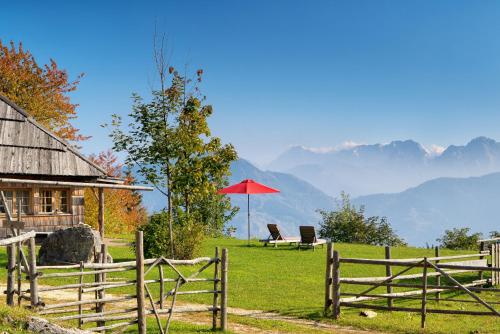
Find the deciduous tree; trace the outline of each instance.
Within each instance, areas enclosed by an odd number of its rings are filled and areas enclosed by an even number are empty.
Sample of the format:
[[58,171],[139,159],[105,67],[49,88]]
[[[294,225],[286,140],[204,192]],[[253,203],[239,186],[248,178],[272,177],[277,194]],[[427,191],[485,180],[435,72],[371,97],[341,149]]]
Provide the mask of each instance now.
[[231,144],[224,145],[219,138],[212,136],[208,124],[208,119],[214,111],[210,105],[204,105],[205,98],[200,93],[199,84],[202,80],[203,71],[199,69],[191,79],[186,75],[181,75],[174,67],[166,65],[162,46],[154,53],[161,87],[152,90],[150,100],[146,101],[137,94],[133,95],[133,104],[132,111],[129,115],[131,120],[125,127],[121,116],[114,115],[110,127],[115,151],[126,152],[126,163],[135,166],[143,177],[166,196],[167,218],[169,226],[169,238],[170,250],[166,255],[173,258],[175,254],[174,235],[175,231],[174,224],[182,225],[184,221],[197,221],[200,228],[206,233],[219,234],[226,222],[236,213],[225,196],[216,194],[217,189],[227,185],[231,162],[237,159],[236,151]]
[[70,123],[77,117],[76,111],[77,105],[71,102],[69,93],[75,91],[83,74],[78,75],[75,80],[70,80],[67,71],[59,68],[55,60],[51,59],[48,64],[40,65],[30,51],[24,49],[21,43],[16,46],[14,42],[5,45],[0,39],[0,93],[7,97],[21,107],[40,123],[64,139],[71,141],[79,141],[88,138],[80,134],[78,129]]
[[[121,189],[111,190],[113,189],[105,189],[105,210],[104,212],[106,233],[125,233],[133,231],[139,226],[143,224],[147,221],[147,213],[142,204],[142,199],[140,193],[133,191]],[[119,178],[124,178],[126,184],[133,184],[135,180],[130,172],[123,172],[123,165],[118,162],[117,157],[110,151],[100,153],[96,156],[94,155],[90,156],[91,160],[105,169],[109,176]],[[98,198],[94,189],[85,189],[85,221],[97,229],[98,225]]]

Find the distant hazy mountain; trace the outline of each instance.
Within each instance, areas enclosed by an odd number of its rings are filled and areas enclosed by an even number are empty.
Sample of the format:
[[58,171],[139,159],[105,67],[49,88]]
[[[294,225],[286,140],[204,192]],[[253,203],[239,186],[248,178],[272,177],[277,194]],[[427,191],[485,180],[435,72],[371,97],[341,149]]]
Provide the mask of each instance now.
[[387,193],[398,192],[438,177],[463,177],[478,176],[494,172],[500,171],[500,143],[485,137],[477,137],[464,146],[450,146],[439,154],[431,152],[418,143],[412,140],[400,141],[394,141],[388,144],[360,145],[338,150],[324,151],[317,151],[298,146],[290,148],[269,165],[268,169],[290,173],[309,182],[329,195],[336,196],[343,190],[355,196],[376,193]]
[[440,178],[426,182],[418,186],[396,194],[379,194],[359,197],[352,200],[354,204],[365,205],[367,215],[387,216],[391,224],[411,245],[424,245],[426,241],[430,244],[436,243],[435,239],[441,236],[445,229],[456,227],[469,227],[475,232],[482,232],[486,234],[491,231],[500,229],[500,173],[494,173],[480,177],[460,178]]
[[[251,212],[252,236],[261,237],[268,237],[267,223],[278,223],[286,235],[293,236],[298,235],[298,225],[317,225],[319,221],[319,216],[315,210],[320,209],[331,209],[334,203],[333,199],[306,182],[286,173],[262,171],[245,160],[238,160],[231,165],[231,172],[230,183],[233,184],[249,178],[280,190],[279,194],[272,194],[252,195],[250,200]],[[240,207],[240,211],[230,224],[237,228],[236,236],[240,238],[246,238],[247,224],[247,200],[246,195],[230,195],[232,203]],[[150,212],[161,210],[165,207],[166,198],[157,191],[143,193],[143,201]]]

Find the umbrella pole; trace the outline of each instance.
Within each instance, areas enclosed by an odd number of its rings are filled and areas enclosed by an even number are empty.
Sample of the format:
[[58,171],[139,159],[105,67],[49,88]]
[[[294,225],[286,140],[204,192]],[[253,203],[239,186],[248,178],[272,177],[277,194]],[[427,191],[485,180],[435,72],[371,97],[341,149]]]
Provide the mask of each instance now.
[[248,237],[248,245],[250,245],[250,212],[250,196],[251,195],[247,194],[247,221],[248,227],[247,225]]

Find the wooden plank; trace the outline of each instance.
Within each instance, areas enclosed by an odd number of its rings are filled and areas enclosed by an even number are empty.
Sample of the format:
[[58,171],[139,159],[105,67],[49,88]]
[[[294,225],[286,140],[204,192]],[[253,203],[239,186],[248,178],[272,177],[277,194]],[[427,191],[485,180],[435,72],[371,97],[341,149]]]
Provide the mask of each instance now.
[[426,317],[427,313],[426,314],[427,306],[427,286],[428,282],[427,278],[428,264],[427,258],[424,258],[424,264],[422,282],[423,286],[422,293],[421,314],[421,328],[425,328]]
[[[101,248],[99,256],[99,262],[103,264],[107,262],[107,245],[103,243],[102,245],[101,243]],[[105,303],[102,302],[97,305],[96,309],[96,313],[101,313],[105,312]],[[98,290],[97,293],[98,299],[104,300],[106,298],[105,295],[105,291],[103,288],[102,290]],[[106,273],[102,272],[104,273],[98,274],[99,279],[99,283],[106,283]],[[97,322],[97,324],[98,328],[99,327],[105,326],[105,322],[101,321]]]
[[25,227],[26,223],[22,221],[14,221],[2,220],[2,227],[7,228],[24,229]]
[[228,328],[227,318],[228,296],[228,251],[225,247],[223,250],[222,248],[221,269],[221,326],[221,330],[225,332]]
[[332,314],[334,319],[337,320],[340,315],[340,266],[339,255],[338,251],[333,251],[332,272],[333,275],[332,280]]
[[16,244],[9,244],[7,247],[7,255],[8,259],[7,270],[7,305],[14,306],[14,299],[15,283],[16,279],[15,275],[16,267]]
[[[218,302],[219,293],[215,292],[213,296],[213,307],[214,309],[212,313],[212,329],[215,330],[217,329],[218,307],[219,300]],[[214,263],[214,290],[216,291],[218,290],[219,280],[219,260],[217,260]],[[215,254],[214,258],[219,259],[219,248],[217,246],[215,249]],[[160,297],[163,298],[163,295]]]
[[1,240],[0,241],[0,246],[5,246],[11,244],[23,242],[31,238],[34,238],[36,234],[36,232],[35,231],[32,231],[13,237]]
[[104,229],[105,225],[104,214],[104,208],[105,204],[104,195],[104,189],[99,187],[98,192],[98,220],[99,232],[102,240],[104,240]]
[[35,238],[31,238],[29,244],[29,267],[30,271],[29,273],[30,287],[31,307],[34,309],[39,306],[38,287],[38,279],[36,261],[36,251]]
[[[390,260],[391,258],[391,250],[390,246],[385,246],[385,259]],[[390,264],[387,264],[385,270],[386,268],[386,276],[390,277],[394,274],[392,274],[392,269]],[[392,307],[393,306],[393,302],[392,298],[388,297],[387,300],[387,305],[388,307]],[[392,292],[392,287],[388,285],[386,288],[387,294],[391,294]],[[393,281],[388,281],[388,283],[391,283]]]
[[143,231],[136,231],[136,242],[135,246],[136,250],[136,278],[137,282],[136,286],[137,302],[137,310],[138,334],[146,334],[147,330],[145,308],[145,302],[144,279],[144,264],[143,241]]
[[468,288],[464,286],[452,277],[445,273],[439,268],[435,265],[431,263],[427,263],[431,266],[436,270],[440,272],[450,281],[454,284],[461,288],[461,290],[465,291],[467,294],[476,300],[481,304],[490,310],[495,314],[500,317],[500,313],[497,311],[491,306],[485,302],[475,294],[471,292]]
[[326,258],[325,281],[325,291],[324,310],[323,312],[325,316],[327,315],[332,303],[332,291],[333,269],[332,263],[333,259],[333,244],[330,242],[328,242],[327,247]]
[[[439,276],[436,276],[436,285],[439,286],[441,285],[441,275],[437,275]],[[435,248],[435,257],[439,257],[440,255],[440,249],[437,245]],[[440,292],[439,290],[436,294],[436,297],[439,302],[440,296]],[[438,264],[439,262],[439,260],[434,263]],[[428,273],[427,276],[429,276]]]
[[[117,189],[133,190],[148,191],[153,191],[155,188],[144,186],[124,185],[104,183],[80,182],[53,181],[30,179],[3,178],[0,178],[0,183],[15,183],[37,185],[49,185],[54,186],[73,187],[94,188]],[[2,148],[0,145],[0,156],[2,156]],[[5,153],[8,154],[9,152]]]
[[160,299],[159,301],[160,309],[163,309],[164,307],[164,297],[165,293],[164,274],[163,267],[160,263],[160,265],[158,265],[159,274],[160,292]]
[[[83,299],[83,275],[80,275],[79,279],[78,296],[78,301],[80,301],[80,303]],[[83,316],[83,305],[79,304],[81,305],[78,305],[78,314],[80,317]],[[83,272],[84,270],[83,263],[85,262],[81,261],[80,264],[80,272]],[[83,323],[80,318],[78,322],[78,328],[82,328]]]
[[[422,308],[397,307],[388,308],[387,306],[379,305],[358,303],[348,302],[342,302],[340,306],[344,306],[356,308],[370,309],[379,310],[396,311],[409,312],[420,313]],[[474,315],[487,316],[495,315],[491,312],[473,311],[454,310],[440,309],[427,309],[426,311],[427,313],[446,314]]]

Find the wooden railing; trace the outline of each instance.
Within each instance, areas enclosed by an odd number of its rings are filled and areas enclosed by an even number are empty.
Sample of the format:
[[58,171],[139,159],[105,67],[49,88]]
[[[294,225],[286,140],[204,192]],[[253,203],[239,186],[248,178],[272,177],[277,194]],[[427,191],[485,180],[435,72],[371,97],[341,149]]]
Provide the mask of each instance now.
[[[0,245],[6,245],[8,249],[8,261],[7,304],[14,305],[14,296],[18,295],[18,304],[22,306],[22,300],[30,300],[30,307],[41,315],[49,315],[60,321],[77,321],[78,327],[98,332],[110,331],[137,324],[139,334],[145,334],[147,330],[146,317],[154,315],[159,333],[168,333],[173,313],[200,312],[211,312],[213,328],[227,329],[227,292],[228,254],[227,249],[223,249],[221,255],[216,247],[215,257],[206,257],[189,260],[174,260],[161,257],[153,259],[144,259],[142,231],[136,234],[136,261],[107,263],[107,250],[104,244],[94,263],[86,263],[50,266],[37,266],[34,238],[34,233],[25,234],[0,241]],[[178,295],[212,294],[210,306],[200,305],[178,306]],[[66,291],[64,301],[53,298],[41,299],[40,294],[57,291]],[[29,240],[29,257],[24,261],[22,256],[16,257],[22,247],[21,243]],[[29,289],[22,289],[22,272],[31,283]],[[117,289],[135,286],[135,293],[125,293]],[[200,266],[188,274],[183,273],[184,266]],[[213,268],[213,274],[200,277],[208,268]],[[183,289],[196,283],[197,289]],[[199,284],[209,284],[208,288],[200,289]],[[88,328],[88,323],[95,323],[93,327]],[[159,289],[150,288],[154,283]],[[69,282],[61,283],[62,280],[74,280]],[[162,316],[166,317],[164,322]]]
[[[385,259],[341,258],[338,251],[334,251],[333,244],[329,243],[327,247],[326,275],[325,280],[325,314],[328,315],[331,311],[333,318],[338,319],[341,312],[341,307],[349,307],[393,311],[416,312],[421,313],[421,327],[425,327],[426,313],[485,315],[500,316],[500,314],[494,306],[500,304],[498,301],[486,301],[479,297],[477,292],[485,291],[499,293],[500,289],[493,287],[496,283],[495,279],[500,273],[500,265],[497,261],[499,253],[498,243],[492,244],[488,251],[481,251],[475,254],[468,254],[448,256],[439,256],[439,249],[435,250],[436,257],[430,257],[407,259],[392,259],[390,247],[385,248]],[[341,276],[341,263],[380,266],[385,267],[386,276],[378,277],[367,277],[345,278]],[[445,300],[449,302],[471,302],[482,305],[486,310],[480,311],[449,309],[431,309],[427,307],[430,300],[435,301]],[[421,302],[419,308],[393,305],[396,299],[417,299]],[[460,283],[451,275],[478,272],[478,278],[466,283]],[[441,298],[441,292],[458,291],[468,295],[472,299]],[[350,285],[367,286],[368,288],[358,293],[349,293],[341,290],[342,285]],[[386,298],[387,305],[374,304],[366,303],[372,301],[379,301]],[[492,272],[492,278],[487,280],[483,277],[484,272]],[[393,292],[394,288],[416,289],[416,290]],[[421,279],[421,283],[410,282],[405,284],[404,280]],[[385,293],[375,293],[376,288],[385,287]],[[431,285],[428,280],[431,276],[436,278],[435,284]],[[394,267],[404,267],[402,269],[393,274]],[[443,262],[457,259],[464,260],[459,262]],[[492,262],[489,266],[486,258],[491,257]],[[420,269],[423,271],[416,273],[407,273]],[[446,280],[448,284],[442,284],[442,280]],[[488,285],[494,285],[491,287],[484,287]],[[432,293],[433,297],[429,297]]]

